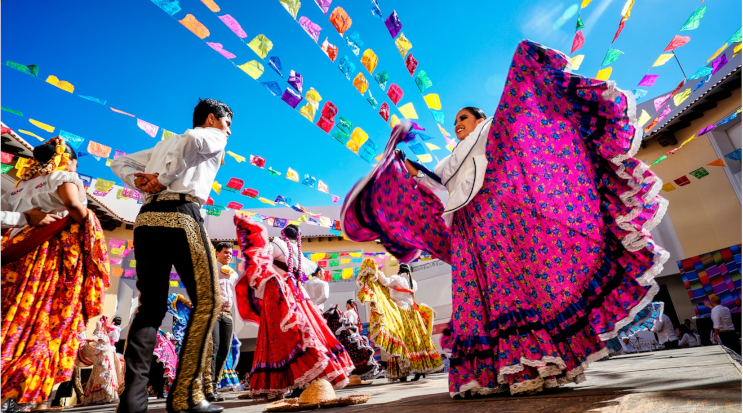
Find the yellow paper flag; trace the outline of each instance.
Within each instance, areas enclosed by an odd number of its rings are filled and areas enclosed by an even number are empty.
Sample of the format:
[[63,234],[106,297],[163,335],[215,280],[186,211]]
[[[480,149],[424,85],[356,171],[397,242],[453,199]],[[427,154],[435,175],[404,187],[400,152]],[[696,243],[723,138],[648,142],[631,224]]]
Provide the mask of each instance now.
[[663,190],[667,192],[670,192],[677,189],[671,182],[667,182],[669,183],[665,183],[662,187]]
[[433,159],[431,155],[429,154],[424,154],[420,155],[417,155],[419,161],[426,163],[432,162]]
[[232,157],[239,163],[246,161],[246,158],[231,151],[227,151],[226,153],[230,156]]
[[608,80],[612,72],[612,67],[608,67],[599,71],[596,76],[596,79],[604,81]]
[[363,95],[367,90],[369,85],[368,81],[365,78],[362,72],[359,72],[355,78],[354,77],[353,83],[354,87]]
[[212,185],[212,189],[219,195],[221,192],[221,190],[222,186],[216,181],[214,181]]
[[179,285],[178,281],[174,280],[170,280],[169,283],[170,287],[178,287]]
[[446,147],[450,152],[453,151],[454,147],[451,145],[447,144]]
[[365,143],[368,139],[368,134],[359,127],[356,127],[353,131],[350,137],[351,141],[356,142],[359,146],[359,147]]
[[418,119],[418,116],[416,111],[411,101],[408,103],[398,108],[400,112],[405,118],[410,119]]
[[718,57],[720,53],[722,53],[728,45],[728,43],[725,43],[721,48],[716,51],[714,55],[707,60],[707,62],[708,62]]
[[259,197],[259,201],[263,203],[269,204],[270,205],[275,206],[275,202],[268,199],[261,197]]
[[210,11],[214,12],[218,12],[220,11],[220,7],[212,0],[201,0],[209,9]]
[[178,21],[193,33],[200,38],[204,39],[210,35],[210,31],[191,14],[187,14],[184,19]]
[[441,148],[433,144],[429,143],[425,143],[429,150],[440,150]]
[[299,182],[299,179],[298,174],[296,171],[289,167],[286,174],[286,178],[293,181],[298,182]]
[[394,128],[395,126],[400,124],[401,123],[399,119],[396,114],[392,114],[391,116],[389,125]]
[[106,166],[111,166],[112,160],[114,159],[107,159],[106,162]]
[[409,50],[413,47],[411,42],[405,37],[403,33],[400,33],[399,37],[395,40],[395,43],[402,57],[405,58]]
[[437,124],[442,134],[447,137],[451,137],[451,136],[441,125]]
[[35,120],[33,119],[29,119],[29,122],[35,126],[36,126],[41,129],[51,133],[55,131],[55,127],[46,124]]
[[584,8],[589,5],[592,1],[593,0],[582,0],[581,9]]
[[643,127],[651,118],[647,111],[643,109],[641,114],[638,120],[638,126]]
[[265,59],[269,52],[273,48],[273,44],[264,34],[259,34],[252,40],[247,44],[257,55],[263,59]]
[[679,148],[682,147],[690,142],[696,138],[696,135],[691,135],[693,136],[689,138],[683,142],[682,143],[679,147]]
[[19,129],[17,131],[24,134],[32,136],[42,141],[44,140],[43,138],[31,132],[25,130]]
[[741,51],[743,44],[743,43],[740,43],[735,46],[733,56],[731,57],[734,57],[741,52]]
[[256,80],[264,73],[264,68],[262,64],[254,60],[253,60],[241,65],[237,66],[254,79]]
[[434,93],[424,96],[425,101],[429,109],[440,110],[441,108],[441,104],[440,99],[438,94],[432,94]]
[[674,96],[673,100],[675,105],[678,106],[687,99],[690,95],[692,91],[690,87],[682,92]]
[[57,87],[70,93],[73,93],[74,89],[74,86],[70,83],[66,81],[62,81],[57,78],[56,76],[52,75],[46,79],[46,82],[51,84]]
[[316,114],[317,109],[313,103],[309,102],[306,105],[301,108],[300,107],[299,113],[310,121],[314,123],[314,118]]
[[378,57],[371,49],[367,49],[362,56],[361,62],[364,67],[368,70],[370,74],[373,74],[375,68],[376,68],[378,61]]
[[585,55],[578,55],[571,58],[571,70],[578,70],[580,67],[585,57]]
[[672,53],[664,53],[666,54],[661,54],[657,59],[652,66],[653,67],[664,65],[667,61],[673,58],[674,54]]
[[166,140],[176,135],[176,134],[167,130],[163,129],[161,140]]

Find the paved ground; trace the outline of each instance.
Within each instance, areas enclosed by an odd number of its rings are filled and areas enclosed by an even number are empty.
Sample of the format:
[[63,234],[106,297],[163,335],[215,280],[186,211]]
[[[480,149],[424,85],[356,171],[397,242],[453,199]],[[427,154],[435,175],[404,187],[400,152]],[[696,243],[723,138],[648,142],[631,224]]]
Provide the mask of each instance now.
[[[534,413],[549,412],[597,412],[601,413],[658,412],[688,413],[697,412],[741,412],[741,374],[740,359],[731,356],[718,346],[691,349],[683,349],[616,357],[592,364],[586,373],[587,381],[578,385],[570,385],[533,396],[518,397],[501,395],[469,400],[452,400],[448,395],[446,374],[429,375],[427,379],[416,382],[388,384],[386,380],[376,380],[372,385],[348,388],[338,391],[338,395],[371,394],[371,399],[367,404],[322,410],[326,413],[353,412],[385,413],[416,412],[436,413],[441,412],[459,412],[476,413],[493,411],[499,413],[522,412]],[[227,400],[219,405],[225,406],[225,413],[255,413],[264,411],[265,403],[236,399],[236,394],[226,394]],[[73,412],[113,412],[115,405],[97,407],[64,409]],[[150,413],[165,413],[164,402],[150,403]]]

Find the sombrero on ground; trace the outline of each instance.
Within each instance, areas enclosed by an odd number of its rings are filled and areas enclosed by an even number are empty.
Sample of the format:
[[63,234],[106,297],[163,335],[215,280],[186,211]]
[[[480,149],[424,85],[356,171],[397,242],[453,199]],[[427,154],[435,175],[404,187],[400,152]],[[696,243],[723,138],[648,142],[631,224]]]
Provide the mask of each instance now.
[[363,381],[362,381],[360,376],[358,375],[351,375],[349,378],[349,382],[347,386],[346,387],[356,386],[365,385],[369,385],[373,383],[373,380]]
[[271,403],[266,406],[266,411],[286,412],[291,411],[297,411],[327,407],[335,407],[365,403],[370,399],[371,395],[353,395],[340,398],[336,397],[335,392],[332,386],[327,380],[322,379],[314,382],[305,390],[302,393],[299,398],[287,399],[281,400]]

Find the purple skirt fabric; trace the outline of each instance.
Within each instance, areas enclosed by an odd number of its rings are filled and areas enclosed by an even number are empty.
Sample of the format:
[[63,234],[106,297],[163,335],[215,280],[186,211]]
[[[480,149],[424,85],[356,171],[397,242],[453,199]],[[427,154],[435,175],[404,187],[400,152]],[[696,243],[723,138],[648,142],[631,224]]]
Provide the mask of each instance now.
[[[347,235],[354,241],[377,232],[388,250],[402,260],[417,256],[413,248],[423,249],[452,265],[452,316],[441,345],[452,352],[449,376],[450,394],[512,392],[532,392],[583,380],[587,364],[609,354],[603,341],[611,338],[651,301],[658,289],[654,279],[669,255],[654,243],[649,232],[663,217],[668,202],[658,195],[662,182],[641,162],[631,157],[639,148],[642,132],[637,125],[633,94],[616,89],[614,83],[590,79],[569,73],[569,60],[565,55],[525,40],[517,48],[487,142],[488,167],[482,189],[470,203],[455,213],[451,227],[446,229],[440,216],[444,208],[425,187],[417,186],[389,147],[377,168],[354,188],[344,204],[342,221]],[[390,143],[396,145],[400,139],[396,130]]]

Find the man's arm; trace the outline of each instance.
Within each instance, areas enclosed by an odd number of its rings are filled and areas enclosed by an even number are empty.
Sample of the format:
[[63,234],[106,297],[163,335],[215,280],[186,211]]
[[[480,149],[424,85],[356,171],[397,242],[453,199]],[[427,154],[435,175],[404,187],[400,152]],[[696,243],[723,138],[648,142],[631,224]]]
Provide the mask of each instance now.
[[11,228],[16,228],[23,227],[27,225],[27,220],[23,213],[19,212],[6,211],[2,211],[2,229]]
[[127,186],[141,190],[140,186],[134,180],[138,177],[134,175],[144,173],[146,166],[150,159],[154,148],[149,149],[118,157],[111,162],[111,168],[114,174],[122,180]]
[[715,312],[713,308],[711,313],[711,317],[713,322],[713,335],[714,341],[720,344],[718,338],[719,332],[721,325],[721,318],[719,314],[719,312]]
[[190,130],[185,134],[179,137],[173,149],[169,152],[173,154],[172,159],[168,159],[165,166],[166,170],[156,178],[162,186],[166,187],[176,179],[178,175],[184,171],[190,166],[188,161],[198,154],[210,154],[222,151],[226,147],[227,138],[223,132],[214,128],[199,128],[201,129]]

